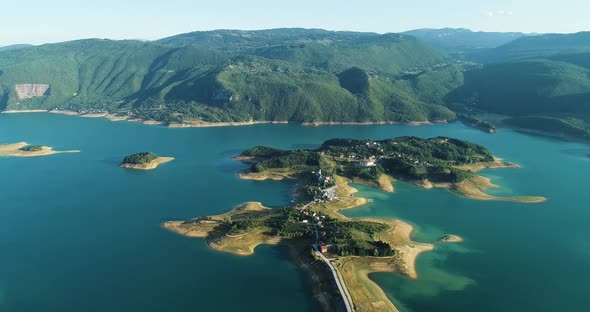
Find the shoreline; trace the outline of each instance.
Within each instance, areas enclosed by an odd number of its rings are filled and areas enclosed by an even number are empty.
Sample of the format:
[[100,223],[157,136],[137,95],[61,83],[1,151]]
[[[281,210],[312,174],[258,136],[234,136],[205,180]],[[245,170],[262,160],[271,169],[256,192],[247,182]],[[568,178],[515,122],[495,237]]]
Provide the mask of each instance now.
[[111,121],[121,121],[138,122],[147,125],[161,125],[170,128],[202,128],[219,127],[246,126],[262,124],[297,124],[303,126],[311,126],[315,127],[322,126],[360,126],[383,125],[398,125],[415,126],[439,124],[447,124],[449,120],[437,120],[415,121],[406,122],[390,121],[360,122],[335,121],[311,122],[298,122],[281,120],[277,121],[254,121],[232,122],[233,121],[221,122],[190,121],[180,124],[177,123],[167,124],[161,121],[151,120],[145,120],[141,118],[134,118],[133,116],[119,115],[107,112],[96,112],[90,113],[65,110],[48,110],[41,109],[37,110],[10,110],[0,111],[0,114],[14,114],[37,113],[43,113],[58,114],[70,116],[78,116],[84,118],[105,118]]
[[411,126],[426,125],[432,125],[435,123],[449,123],[445,120],[441,120],[431,121],[427,120],[425,121],[398,122],[396,121],[376,121],[374,122],[370,121],[366,122],[355,122],[337,121],[303,122],[299,123],[303,126],[322,126],[343,125],[358,126],[381,125],[407,125]]
[[486,162],[478,162],[478,163],[455,166],[456,168],[467,171],[476,172],[485,169],[490,169],[513,168],[520,168],[522,167],[518,164],[510,162],[502,162],[503,158],[494,157],[494,161]]
[[170,124],[166,127],[171,128],[202,128],[215,127],[238,126],[246,126],[262,124],[288,124],[288,121],[247,121],[245,122],[195,122],[191,123],[191,122],[180,124]]
[[27,113],[45,113],[49,111],[47,110],[7,110],[3,111],[0,111],[0,114],[10,114]]
[[[322,126],[360,126],[383,125],[398,125],[415,126],[441,124],[447,124],[455,120],[434,120],[405,122],[389,121],[367,122],[347,122],[343,121],[339,122],[328,121],[324,122],[302,122],[280,121],[260,121],[238,122],[200,122],[177,124],[178,123],[166,124],[165,122],[153,120],[145,120],[141,118],[135,118],[132,116],[119,115],[107,112],[95,113],[87,113],[64,110],[49,110],[39,109],[37,110],[8,110],[0,111],[0,114],[50,113],[89,118],[106,118],[112,121],[123,121],[136,122],[148,125],[160,125],[169,128],[179,129],[182,128],[206,128],[217,127],[240,126],[247,126],[261,124],[298,124],[304,126],[311,126],[315,127]],[[571,142],[590,143],[590,139],[587,139],[565,134],[556,134],[546,131],[506,125],[501,126],[523,134],[528,135],[538,136]],[[469,125],[464,125],[470,127]]]
[[490,178],[477,175],[466,179],[458,183],[438,183],[427,180],[421,181],[405,181],[409,183],[425,189],[440,188],[446,189],[460,196],[470,199],[486,201],[503,201],[525,203],[533,204],[546,202],[547,198],[540,196],[518,196],[502,197],[490,195],[484,192],[486,190],[492,188],[499,188],[500,186],[492,183]]
[[515,132],[520,133],[525,135],[541,137],[558,140],[570,142],[575,142],[587,144],[590,144],[590,139],[588,138],[578,137],[573,135],[561,133],[555,133],[548,131],[536,129],[532,129],[515,126],[507,125],[505,126],[508,127],[515,131]]
[[[268,170],[264,172],[257,173],[253,172],[248,169],[245,169],[237,173],[237,175],[240,179],[247,180],[261,181],[268,180],[280,181],[288,179],[292,180],[297,178],[291,172],[284,172],[278,171],[267,172]],[[247,163],[249,162],[244,162]]]
[[104,112],[92,113],[80,112],[65,110],[7,110],[3,111],[0,111],[0,114],[16,114],[37,113],[60,114],[58,115],[77,116],[83,118],[105,118],[113,122],[122,121],[136,122],[141,123],[147,125],[164,125],[164,122],[153,120],[146,120],[139,118],[133,118],[133,116],[119,115],[112,113]]

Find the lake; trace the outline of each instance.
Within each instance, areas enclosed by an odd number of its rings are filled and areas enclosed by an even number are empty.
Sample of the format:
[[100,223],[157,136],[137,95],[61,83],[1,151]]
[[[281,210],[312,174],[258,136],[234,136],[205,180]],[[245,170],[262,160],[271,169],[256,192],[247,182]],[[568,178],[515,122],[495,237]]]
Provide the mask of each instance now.
[[[309,148],[335,137],[382,139],[405,135],[425,137],[450,136],[482,144],[507,161],[519,163],[523,168],[486,170],[482,173],[503,187],[490,191],[495,195],[535,195],[548,197],[548,202],[537,204],[469,200],[441,189],[427,190],[403,183],[395,183],[395,193],[390,194],[359,186],[361,196],[373,199],[370,204],[344,212],[352,217],[400,218],[416,226],[414,240],[432,242],[445,233],[460,234],[466,241],[459,244],[437,244],[435,251],[423,253],[417,260],[419,280],[411,280],[388,272],[370,275],[403,311],[586,311],[590,276],[590,236],[587,182],[590,175],[590,146],[579,143],[562,141],[500,129],[497,134],[488,134],[458,123],[416,127],[399,125],[306,127],[295,125],[260,125],[241,127],[175,129],[125,122],[47,114],[1,114],[0,119],[0,144],[24,141],[53,147],[57,150],[80,149],[81,153],[32,158],[0,157],[0,311],[235,311],[319,311],[319,306],[311,298],[311,290],[307,276],[291,263],[285,247],[259,246],[253,256],[243,257],[212,251],[203,239],[186,238],[163,230],[159,225],[164,221],[222,213],[245,201],[259,201],[268,206],[277,207],[289,204],[292,182],[239,180],[235,173],[247,166],[229,158],[254,145],[268,145],[281,148]],[[177,158],[153,171],[137,172],[117,167],[125,155],[140,151],[149,151]]]

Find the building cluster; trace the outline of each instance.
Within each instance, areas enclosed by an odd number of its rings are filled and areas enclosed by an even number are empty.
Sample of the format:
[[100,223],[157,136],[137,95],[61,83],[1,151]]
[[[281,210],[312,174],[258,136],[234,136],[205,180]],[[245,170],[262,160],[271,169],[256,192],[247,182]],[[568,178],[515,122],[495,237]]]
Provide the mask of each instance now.
[[331,185],[333,184],[333,178],[331,175],[327,175],[323,174],[321,169],[320,169],[316,172],[312,172],[319,183],[324,186]]
[[325,215],[315,212],[311,211],[304,207],[300,207],[302,208],[295,208],[300,211],[301,215],[301,222],[304,223],[310,224],[314,224],[320,227],[323,227],[323,221],[326,217]]
[[429,167],[434,165],[426,161],[421,161],[417,159],[415,159],[411,156],[399,153],[394,153],[390,156],[393,158],[398,158],[406,161],[415,165],[422,166],[427,166]]
[[[307,209],[307,205],[301,207],[295,206],[295,209],[299,210],[301,217],[300,222],[317,226],[319,228],[324,228],[324,222],[326,218],[326,215],[316,212]],[[321,252],[324,253],[328,252],[328,246],[324,244],[323,240],[327,235],[327,233],[324,229],[320,232],[315,232],[318,233],[317,242],[319,244]]]

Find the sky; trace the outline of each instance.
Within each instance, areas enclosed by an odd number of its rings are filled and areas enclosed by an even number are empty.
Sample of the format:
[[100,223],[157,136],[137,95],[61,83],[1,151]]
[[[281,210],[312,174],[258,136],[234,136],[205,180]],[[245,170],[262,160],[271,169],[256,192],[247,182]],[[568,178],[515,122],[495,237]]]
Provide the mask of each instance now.
[[366,0],[360,1],[338,0],[298,0],[294,1],[276,0],[97,0],[1,0],[0,31],[0,46],[20,43],[39,44],[86,38],[134,39],[152,40],[190,31],[219,29],[262,29],[286,27],[322,28],[330,30],[368,31],[381,33],[398,32],[419,28],[461,27],[479,31],[515,31],[533,33],[567,33],[590,30],[590,1],[586,0],[408,0]]

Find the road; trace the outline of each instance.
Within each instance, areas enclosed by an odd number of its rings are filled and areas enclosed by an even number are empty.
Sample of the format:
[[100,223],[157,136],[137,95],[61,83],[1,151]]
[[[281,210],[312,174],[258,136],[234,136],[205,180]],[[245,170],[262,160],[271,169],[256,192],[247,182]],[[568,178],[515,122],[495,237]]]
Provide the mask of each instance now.
[[352,301],[349,293],[346,287],[342,282],[335,267],[332,264],[329,259],[322,254],[318,249],[318,245],[314,243],[314,248],[316,249],[315,253],[327,264],[331,271],[339,291],[342,296],[343,301],[347,312],[353,312],[352,305]]
[[[319,234],[318,230],[317,223],[313,224],[315,230],[316,242],[312,245],[315,250],[315,254],[321,258],[326,264],[330,269],[342,298],[345,305],[346,312],[352,312],[353,310],[352,306],[353,306],[351,297],[346,287],[343,282],[340,278],[338,272],[327,257],[324,256],[319,249]],[[335,185],[322,191],[328,192],[335,191],[338,186],[339,185]],[[303,206],[302,209],[306,209],[310,205],[315,202],[312,201]]]

